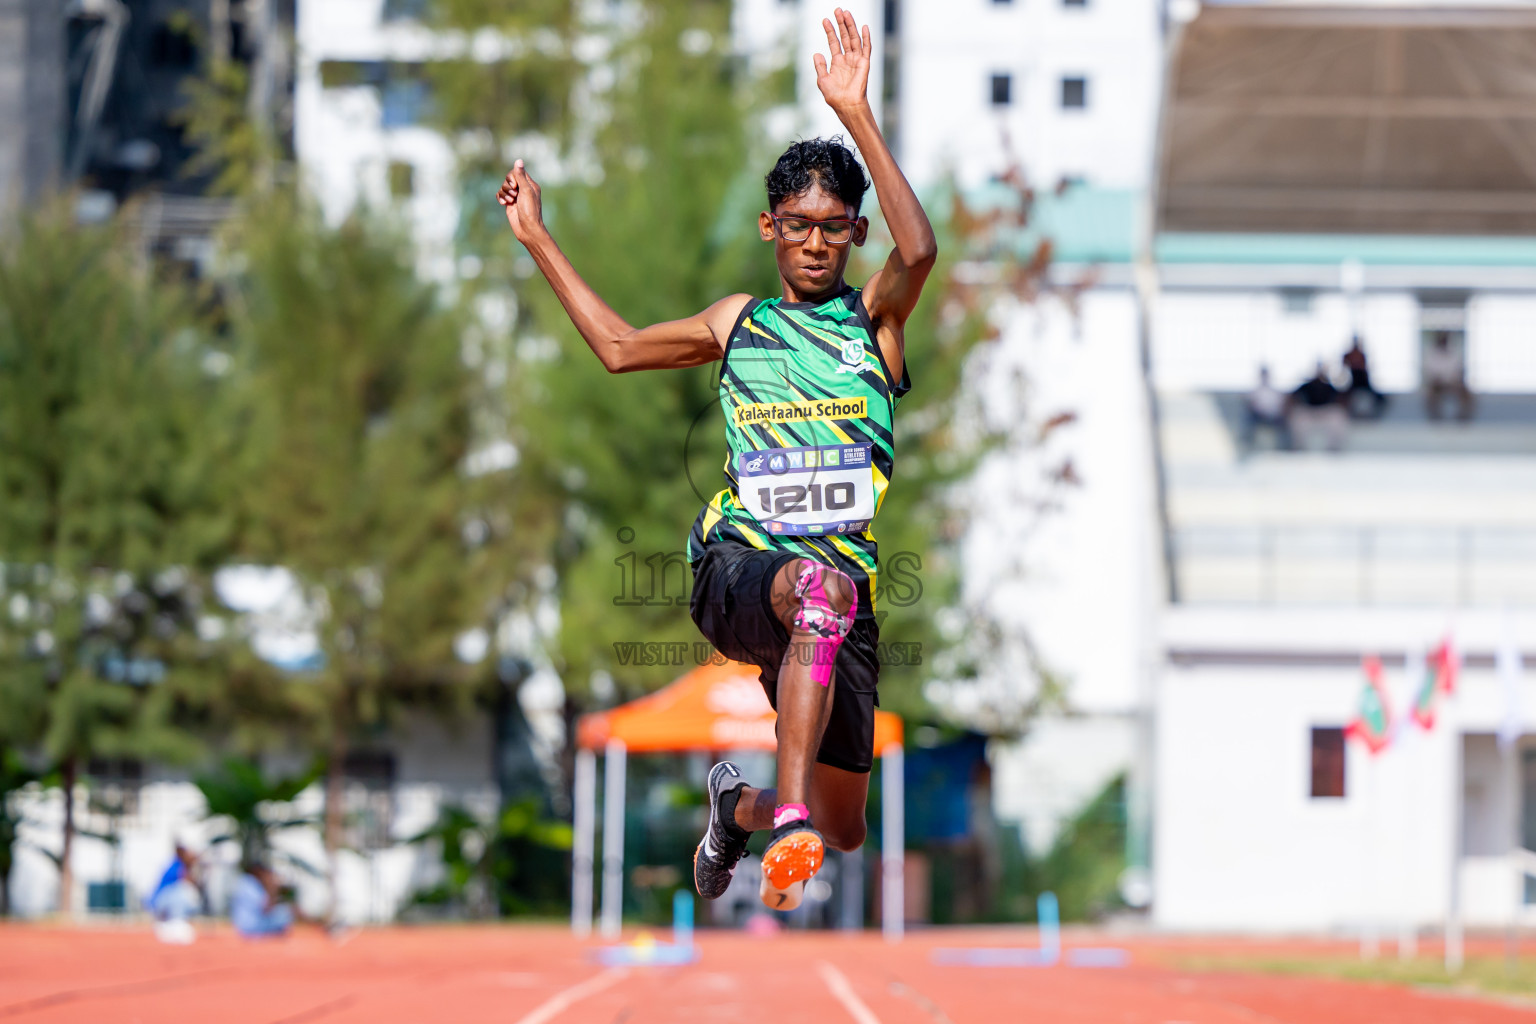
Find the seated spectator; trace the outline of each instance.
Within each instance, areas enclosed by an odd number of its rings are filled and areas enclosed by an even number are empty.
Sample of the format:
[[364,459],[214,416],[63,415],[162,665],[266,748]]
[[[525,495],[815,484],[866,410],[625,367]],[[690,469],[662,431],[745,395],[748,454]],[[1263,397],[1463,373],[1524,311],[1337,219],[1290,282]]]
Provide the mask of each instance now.
[[231,920],[237,932],[246,937],[281,936],[291,929],[296,916],[291,891],[284,888],[271,868],[263,864],[253,863],[247,865],[235,885],[230,904]]
[[1422,375],[1425,392],[1426,415],[1432,420],[1441,420],[1441,402],[1448,395],[1455,396],[1458,406],[1458,420],[1469,421],[1473,413],[1473,397],[1465,381],[1465,368],[1461,354],[1451,347],[1449,332],[1440,331],[1435,333],[1430,346],[1425,350],[1422,361]]
[[1352,418],[1377,418],[1382,414],[1387,400],[1385,395],[1376,390],[1371,382],[1367,357],[1362,347],[1360,336],[1354,335],[1350,349],[1343,356],[1343,365],[1350,375],[1350,382],[1346,397],[1346,408]]
[[1243,439],[1246,448],[1253,448],[1259,428],[1269,428],[1275,432],[1277,447],[1288,450],[1291,446],[1290,428],[1286,416],[1286,397],[1271,384],[1268,366],[1259,369],[1259,381],[1256,387],[1245,396],[1245,419]]
[[1329,379],[1325,365],[1319,360],[1314,376],[1292,391],[1287,402],[1291,433],[1295,437],[1303,439],[1315,429],[1323,432],[1328,450],[1337,452],[1343,448],[1347,431],[1348,419],[1341,394]]
[[173,860],[163,873],[156,887],[145,899],[145,907],[155,919],[155,935],[163,942],[178,944],[191,943],[195,937],[190,919],[202,909],[203,899],[198,878],[198,855],[179,842],[175,846]]

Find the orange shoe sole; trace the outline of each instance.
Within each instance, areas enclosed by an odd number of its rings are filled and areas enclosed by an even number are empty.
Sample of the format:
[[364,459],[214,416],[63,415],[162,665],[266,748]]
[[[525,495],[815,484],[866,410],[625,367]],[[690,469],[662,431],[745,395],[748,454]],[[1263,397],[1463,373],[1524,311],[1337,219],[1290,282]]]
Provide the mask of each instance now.
[[816,874],[824,860],[825,848],[822,838],[813,831],[792,832],[773,843],[763,854],[762,869],[765,878],[775,889],[786,890],[795,882],[808,880]]

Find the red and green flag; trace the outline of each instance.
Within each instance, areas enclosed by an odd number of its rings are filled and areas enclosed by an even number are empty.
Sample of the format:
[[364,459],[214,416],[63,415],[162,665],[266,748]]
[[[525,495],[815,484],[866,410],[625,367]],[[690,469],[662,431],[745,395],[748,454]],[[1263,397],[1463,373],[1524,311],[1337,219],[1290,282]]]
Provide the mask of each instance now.
[[1453,639],[1448,635],[1435,650],[1430,653],[1428,660],[1429,670],[1434,675],[1439,692],[1447,697],[1454,694],[1459,674],[1460,664],[1460,656],[1454,645]]
[[1378,754],[1391,743],[1393,728],[1392,713],[1380,658],[1373,655],[1364,658],[1362,664],[1366,680],[1356,718],[1347,725],[1345,730],[1346,736],[1363,742],[1371,754]]
[[1412,717],[1425,730],[1433,729],[1436,718],[1437,706],[1441,697],[1448,697],[1454,694],[1459,673],[1460,660],[1451,638],[1447,636],[1426,658],[1424,676],[1415,695]]

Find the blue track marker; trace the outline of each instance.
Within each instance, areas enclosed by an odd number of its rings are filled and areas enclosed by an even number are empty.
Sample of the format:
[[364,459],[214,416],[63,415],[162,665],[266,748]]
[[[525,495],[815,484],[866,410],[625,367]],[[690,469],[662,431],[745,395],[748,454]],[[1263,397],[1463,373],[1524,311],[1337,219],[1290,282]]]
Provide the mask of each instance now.
[[[1018,947],[1000,948],[941,948],[933,950],[932,959],[937,965],[993,967],[1050,967],[1062,962],[1061,930],[1058,900],[1052,891],[1040,894],[1037,905],[1041,944],[1038,949]],[[1105,968],[1124,967],[1129,963],[1129,951],[1116,948],[1079,948],[1066,951],[1065,962],[1069,966],[1089,968]]]
[[700,955],[694,943],[694,903],[692,893],[679,889],[673,896],[673,943],[656,942],[648,933],[644,933],[633,942],[601,949],[596,952],[597,959],[606,966],[644,967],[653,966],[676,966],[694,963]]

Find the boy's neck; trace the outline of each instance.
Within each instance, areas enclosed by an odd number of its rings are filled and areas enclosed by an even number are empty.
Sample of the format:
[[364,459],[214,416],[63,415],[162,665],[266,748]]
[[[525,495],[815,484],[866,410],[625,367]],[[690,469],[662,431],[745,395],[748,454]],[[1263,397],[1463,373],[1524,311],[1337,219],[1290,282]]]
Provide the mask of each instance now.
[[784,302],[793,303],[813,302],[818,303],[826,301],[842,293],[847,287],[845,279],[841,275],[825,289],[816,293],[797,293],[787,280],[781,277],[782,298]]

